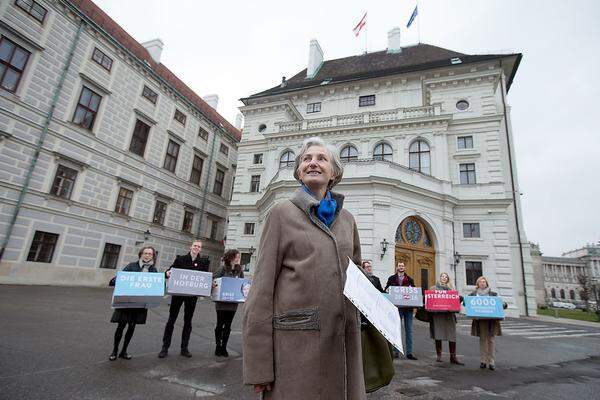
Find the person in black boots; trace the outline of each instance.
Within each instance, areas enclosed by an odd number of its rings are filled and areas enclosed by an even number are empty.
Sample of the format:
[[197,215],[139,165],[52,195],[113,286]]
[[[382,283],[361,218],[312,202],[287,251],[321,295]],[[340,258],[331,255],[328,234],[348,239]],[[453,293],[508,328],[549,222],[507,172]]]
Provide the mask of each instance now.
[[[132,358],[127,352],[127,349],[135,330],[136,324],[145,324],[147,316],[147,308],[123,308],[121,309],[115,309],[111,318],[111,323],[118,323],[114,336],[114,343],[113,350],[109,358],[110,362],[116,360],[119,346],[125,327],[128,326],[125,336],[123,346],[118,356],[120,358],[128,360]],[[122,271],[141,272],[158,272],[154,265],[156,256],[155,248],[147,246],[142,248],[138,254],[138,260],[127,265]]]
[[[231,325],[239,304],[230,302],[215,302],[215,308],[217,315],[217,322],[215,330],[215,338],[216,344],[215,355],[218,356],[228,357],[228,353],[226,349],[231,330]],[[223,259],[223,265],[213,276],[214,279],[222,277],[244,278],[244,274],[240,264],[241,260],[241,253],[236,249],[232,249],[225,252]]]
[[384,292],[384,290],[381,285],[381,283],[378,277],[374,275],[373,275],[371,262],[367,260],[366,260],[362,262],[362,267],[365,272],[367,277],[371,282],[380,292]]
[[[169,313],[169,317],[166,325],[164,331],[162,348],[158,355],[159,359],[168,356],[168,350],[170,346],[175,323],[182,305],[184,305],[184,324],[182,332],[181,346],[181,350],[180,354],[188,358],[193,356],[188,349],[189,340],[192,329],[192,320],[197,301],[197,296],[184,296],[172,295]],[[202,245],[201,240],[197,239],[193,241],[188,254],[176,256],[175,260],[165,273],[167,280],[170,276],[170,272],[171,268],[186,269],[209,272],[209,261],[207,257],[200,256]]]
[[[418,360],[413,354],[413,331],[412,327],[413,323],[413,307],[398,307],[399,313],[401,318],[404,322],[406,342],[406,359],[413,360]],[[404,262],[399,262],[397,265],[395,274],[390,276],[386,284],[385,291],[387,291],[390,286],[400,286],[415,287],[414,280],[406,274],[406,268]],[[399,353],[394,349],[394,357],[398,359]]]

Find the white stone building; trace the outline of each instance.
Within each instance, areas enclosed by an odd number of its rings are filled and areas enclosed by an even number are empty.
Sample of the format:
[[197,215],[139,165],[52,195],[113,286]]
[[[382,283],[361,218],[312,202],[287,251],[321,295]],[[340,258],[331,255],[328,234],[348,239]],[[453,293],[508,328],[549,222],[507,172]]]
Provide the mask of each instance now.
[[[118,267],[136,259],[140,245],[154,245],[159,252],[159,269],[168,266],[176,254],[185,254],[193,237],[206,238],[204,252],[211,257],[211,266],[216,267],[223,249],[227,207],[231,192],[240,133],[160,62],[163,43],[158,39],[140,45],[90,0],[19,0],[0,2],[0,239],[1,243],[0,283],[55,283],[105,285]],[[208,99],[216,107],[216,95]]]
[[509,108],[505,100],[521,59],[521,54],[468,55],[425,44],[397,48],[399,29],[391,30],[388,50],[326,61],[317,40],[310,42],[308,67],[277,86],[242,99],[245,120],[242,139],[238,148],[238,166],[229,214],[227,245],[240,248],[251,271],[266,215],[273,204],[288,197],[298,186],[292,175],[293,160],[305,138],[317,135],[336,146],[346,164],[344,178],[336,190],[346,195],[345,207],[355,215],[360,234],[363,258],[373,260],[374,271],[383,280],[393,273],[395,262],[404,260],[417,285],[431,286],[442,271],[448,272],[463,295],[473,289],[476,277],[483,275],[509,304],[508,315],[534,314],[536,307],[529,248],[522,226]]

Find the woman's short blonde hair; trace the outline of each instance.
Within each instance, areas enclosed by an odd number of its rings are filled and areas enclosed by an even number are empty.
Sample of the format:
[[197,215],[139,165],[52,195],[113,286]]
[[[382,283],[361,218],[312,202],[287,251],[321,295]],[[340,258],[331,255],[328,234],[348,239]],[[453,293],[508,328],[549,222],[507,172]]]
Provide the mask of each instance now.
[[439,276],[440,278],[438,282],[441,286],[441,277],[442,275],[446,275],[448,277],[448,281],[446,285],[447,286],[451,289],[454,289],[454,287],[451,281],[449,274],[445,272],[441,272]]
[[328,184],[328,189],[332,188],[340,182],[343,176],[343,172],[344,168],[336,148],[334,146],[326,144],[320,137],[313,137],[305,139],[299,153],[295,158],[294,171],[294,177],[301,183],[298,170],[303,156],[307,152],[310,147],[316,146],[325,148],[329,154],[333,172],[333,180]]
[[490,287],[489,286],[489,281],[483,276],[479,276],[481,277],[477,278],[475,286],[476,286],[477,289],[479,287],[479,283],[482,279],[483,280],[486,282],[486,288]]

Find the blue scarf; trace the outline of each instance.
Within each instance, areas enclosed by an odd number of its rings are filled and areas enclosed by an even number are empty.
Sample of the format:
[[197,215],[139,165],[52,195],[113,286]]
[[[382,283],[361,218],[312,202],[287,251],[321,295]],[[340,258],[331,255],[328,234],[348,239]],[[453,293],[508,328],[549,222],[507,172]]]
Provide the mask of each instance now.
[[[317,216],[326,226],[330,227],[333,222],[335,218],[335,213],[337,209],[337,204],[336,200],[331,198],[331,192],[327,191],[324,199],[320,200],[319,205],[316,212]],[[316,197],[310,190],[306,185],[302,185],[305,192],[316,198]]]

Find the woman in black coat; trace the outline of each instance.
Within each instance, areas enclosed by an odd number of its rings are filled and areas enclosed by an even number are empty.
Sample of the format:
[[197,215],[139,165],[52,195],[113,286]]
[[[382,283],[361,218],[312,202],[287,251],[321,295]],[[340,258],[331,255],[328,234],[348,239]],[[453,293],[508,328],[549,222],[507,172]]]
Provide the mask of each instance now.
[[[215,302],[215,308],[217,315],[217,324],[215,330],[215,338],[216,344],[215,355],[218,356],[228,357],[228,353],[226,349],[231,330],[231,325],[234,317],[237,310],[238,304],[230,302]],[[240,252],[236,249],[232,249],[225,252],[223,259],[223,265],[213,276],[214,279],[222,277],[244,278],[244,274],[240,264],[241,260]]]
[[[114,343],[113,350],[109,358],[110,362],[116,360],[119,346],[125,327],[128,326],[125,336],[123,346],[118,356],[120,358],[128,360],[132,358],[126,351],[135,330],[136,324],[145,324],[147,316],[147,308],[124,308],[122,309],[115,309],[110,322],[118,324],[114,336]],[[158,272],[154,265],[156,252],[153,247],[148,246],[140,249],[138,256],[138,260],[127,265],[122,271],[139,272]]]

